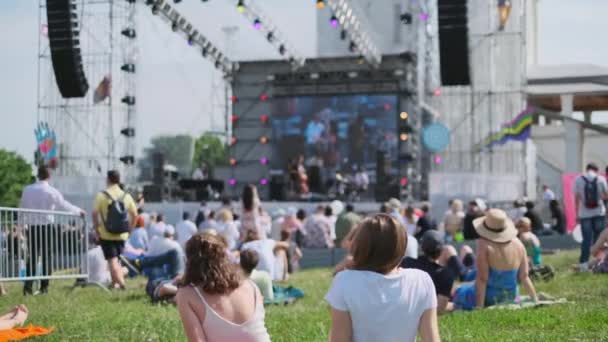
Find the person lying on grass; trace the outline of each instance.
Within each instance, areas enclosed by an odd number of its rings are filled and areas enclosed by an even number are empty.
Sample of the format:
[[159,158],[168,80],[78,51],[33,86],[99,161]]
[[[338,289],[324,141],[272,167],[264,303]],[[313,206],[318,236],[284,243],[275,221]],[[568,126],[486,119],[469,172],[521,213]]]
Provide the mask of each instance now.
[[608,273],[608,229],[604,229],[600,235],[596,242],[591,249],[591,253],[597,260],[592,267],[593,273]]
[[364,220],[352,230],[345,240],[350,255],[339,267],[325,299],[331,307],[331,319],[330,342],[363,342],[379,340],[415,342],[418,332],[424,342],[440,341],[437,323],[437,298],[432,279],[427,273],[416,269],[405,269],[398,267],[405,253],[408,240],[404,226],[390,215],[378,214]]
[[22,304],[15,307],[10,311],[0,317],[0,330],[6,330],[14,328],[14,327],[23,325],[27,319],[29,312],[25,305]]

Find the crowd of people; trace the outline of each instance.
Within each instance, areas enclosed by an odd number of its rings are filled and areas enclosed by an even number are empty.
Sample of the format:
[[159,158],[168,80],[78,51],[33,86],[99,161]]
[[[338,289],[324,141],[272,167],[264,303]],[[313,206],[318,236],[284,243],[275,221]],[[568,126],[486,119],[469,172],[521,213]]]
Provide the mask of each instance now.
[[[541,235],[565,232],[563,213],[555,197],[545,187],[542,208],[549,210],[554,221],[547,225],[532,201],[516,200],[511,211],[490,208],[480,199],[470,201],[465,211],[463,200],[450,200],[450,208],[439,223],[431,217],[431,205],[425,202],[416,207],[392,199],[381,205],[380,213],[365,217],[357,213],[353,205],[334,202],[328,205],[318,205],[312,213],[294,207],[267,212],[262,206],[255,186],[249,185],[244,188],[239,206],[226,198],[216,209],[203,202],[196,213],[183,212],[181,222],[167,223],[162,213],[149,213],[121,188],[119,172],[109,171],[107,178],[107,188],[96,196],[92,215],[95,232],[90,236],[89,265],[89,281],[107,284],[113,290],[125,289],[128,277],[143,274],[147,279],[146,292],[153,301],[175,302],[187,336],[191,341],[270,341],[265,322],[264,302],[273,299],[273,282],[285,282],[299,267],[299,261],[307,249],[344,248],[348,255],[336,268],[332,284],[325,297],[331,308],[330,341],[368,341],[383,335],[388,340],[414,341],[419,333],[423,341],[439,341],[438,315],[458,310],[470,310],[526,300],[536,303],[539,299],[533,281],[553,277],[552,267],[542,264]],[[608,272],[606,246],[608,242],[608,230],[604,230],[608,186],[595,164],[589,164],[585,174],[577,179],[575,187],[576,204],[583,237],[579,270],[584,271],[590,268],[597,272]],[[61,208],[84,215],[82,210],[68,203],[46,183],[49,177],[48,170],[40,168],[38,184],[24,191],[24,204],[46,204],[49,210]],[[27,316],[27,308],[18,307],[2,317],[0,324],[13,324]],[[24,294],[32,294],[31,283],[25,283]],[[526,291],[528,298],[520,296],[519,286]],[[48,291],[48,281],[42,283],[44,293]],[[592,255],[597,261],[588,263]],[[475,240],[463,245],[463,240]],[[459,250],[451,243],[459,243]]]

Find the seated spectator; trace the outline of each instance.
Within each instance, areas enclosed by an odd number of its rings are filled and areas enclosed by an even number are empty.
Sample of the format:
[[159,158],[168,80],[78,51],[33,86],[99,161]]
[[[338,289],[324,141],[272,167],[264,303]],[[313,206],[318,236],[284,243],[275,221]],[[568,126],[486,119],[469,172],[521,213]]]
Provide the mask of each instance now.
[[423,341],[439,341],[439,334],[437,324],[437,300],[432,279],[428,274],[420,270],[399,268],[408,240],[403,227],[395,218],[385,214],[379,214],[365,219],[353,232],[349,237],[349,256],[341,265],[325,298],[332,308],[331,316],[332,322],[329,341],[415,341],[418,332]]
[[468,209],[463,220],[463,236],[465,240],[474,240],[479,238],[478,234],[477,234],[473,224],[474,220],[484,216],[484,211],[480,205],[479,201],[475,200],[474,201],[470,201],[468,205]]
[[233,251],[237,248],[238,243],[240,239],[240,234],[236,225],[233,218],[233,214],[227,210],[221,210],[218,214],[218,220],[216,228],[217,233],[225,239],[227,246],[228,250]]
[[549,206],[551,213],[551,217],[553,221],[552,224],[552,230],[556,232],[561,235],[566,234],[566,229],[565,218],[564,213],[560,205],[559,201],[553,200],[549,202]]
[[362,218],[358,214],[354,212],[354,206],[351,204],[347,204],[344,212],[340,214],[336,222],[336,240],[335,242],[336,246],[341,246],[343,240],[357,224],[361,222]]
[[28,318],[29,312],[25,305],[21,304],[21,305],[16,306],[8,312],[0,316],[0,330],[8,330],[23,325]]
[[463,210],[463,204],[461,200],[457,199],[451,201],[449,210],[445,214],[443,223],[447,241],[462,241],[463,239],[462,233],[465,214]]
[[591,255],[595,257],[598,261],[592,267],[593,273],[608,273],[608,229],[604,229],[598,238],[596,242],[591,248]]
[[532,224],[529,218],[525,217],[518,222],[516,226],[519,232],[518,237],[524,245],[529,259],[529,266],[539,265],[542,263],[541,248],[540,241],[536,235],[532,231]]
[[133,249],[147,250],[149,246],[148,234],[145,228],[144,219],[139,215],[135,226],[131,232],[127,241],[127,242]]
[[[256,230],[248,230],[245,242],[241,247],[241,252],[247,250],[253,250],[257,252],[259,256],[259,261],[257,269],[268,272],[273,278],[273,280],[283,281],[287,274],[287,265],[288,265],[286,252],[289,247],[289,243],[267,239],[260,239]],[[280,266],[277,270],[277,265]]]
[[186,247],[187,263],[186,272],[176,297],[178,309],[188,341],[270,341],[264,320],[265,313],[262,295],[253,281],[244,278],[237,265],[231,263],[225,251],[225,246],[217,236],[202,233],[194,236],[188,241]]
[[435,287],[437,298],[437,309],[438,313],[447,313],[453,311],[453,303],[450,302],[452,288],[455,278],[453,272],[448,268],[442,266],[437,262],[443,251],[444,246],[441,234],[437,230],[426,231],[421,240],[421,247],[422,255],[417,259],[406,257],[401,263],[401,267],[409,269],[418,269],[428,273],[432,280]]
[[300,218],[299,211],[293,207],[288,207],[287,211],[280,230],[285,230],[290,232],[294,237],[303,227],[303,223]]
[[531,223],[531,227],[532,231],[536,234],[543,234],[544,229],[544,225],[541,216],[535,208],[535,203],[529,200],[526,204],[526,212],[524,215],[524,217],[529,219]]
[[149,241],[151,241],[156,237],[160,237],[161,239],[164,235],[167,224],[164,221],[164,216],[161,214],[157,214],[155,223],[151,224],[150,228],[149,228],[147,233]]
[[475,266],[475,256],[473,250],[467,245],[462,245],[460,251],[460,255],[458,255],[455,248],[450,245],[445,245],[442,250],[442,252],[437,262],[441,265],[449,269],[455,278],[463,282],[472,281],[474,280],[476,275]]
[[437,223],[432,218],[430,214],[431,205],[427,201],[421,205],[420,209],[422,213],[417,222],[417,232],[415,235],[416,239],[420,240],[425,233],[430,230],[437,230]]
[[190,221],[190,213],[185,211],[182,215],[182,221],[177,224],[175,228],[176,228],[177,241],[183,249],[186,243],[193,235],[197,233],[197,227],[194,222]]
[[215,218],[215,211],[210,211],[205,221],[203,221],[199,227],[199,232],[203,232],[211,230],[216,230],[217,228],[217,222]]
[[331,248],[334,246],[331,237],[331,229],[330,222],[324,214],[325,212],[325,207],[321,205],[317,207],[316,211],[304,221],[304,230],[305,234],[304,245],[305,248]]
[[259,256],[257,252],[253,250],[244,250],[240,255],[240,264],[242,269],[246,276],[254,282],[260,290],[263,297],[266,300],[273,301],[274,297],[272,279],[271,275],[265,271],[255,270],[259,262]]
[[517,237],[517,230],[504,211],[497,209],[490,209],[485,216],[474,221],[474,227],[477,233],[481,238],[477,240],[476,257],[476,277],[473,283],[463,285],[456,290],[453,299],[456,308],[470,310],[505,303],[511,303],[515,301],[519,292],[518,287],[518,282],[522,283],[528,294],[534,302],[538,301],[534,286],[529,277],[529,270],[526,250],[524,245]]
[[172,301],[177,292],[177,284],[183,275],[185,269],[183,252],[176,249],[171,249],[164,253],[151,256],[147,255],[141,256],[129,262],[146,275],[148,279],[146,286],[146,292],[150,297],[153,302],[158,302],[164,300]]
[[174,229],[172,225],[167,225],[163,237],[157,237],[153,238],[150,242],[150,246],[146,254],[148,256],[156,256],[167,253],[172,250],[175,250],[183,256],[183,250],[177,241],[174,240]]

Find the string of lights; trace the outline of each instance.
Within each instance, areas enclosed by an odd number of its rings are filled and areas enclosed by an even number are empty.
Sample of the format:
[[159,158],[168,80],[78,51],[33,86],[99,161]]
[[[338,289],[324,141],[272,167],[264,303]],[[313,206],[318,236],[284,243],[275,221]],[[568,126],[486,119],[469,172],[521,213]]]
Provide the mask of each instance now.
[[306,60],[304,56],[299,53],[292,44],[288,41],[286,37],[272,21],[270,17],[263,12],[252,0],[239,0],[236,2],[237,10],[251,23],[252,28],[264,35],[269,43],[276,48],[280,55],[289,60],[293,68],[296,69],[304,65]]
[[145,0],[146,5],[150,6],[152,13],[171,25],[172,30],[184,38],[190,46],[199,48],[203,57],[213,62],[216,68],[223,71],[227,75],[233,73],[238,68],[238,64],[231,62],[229,58],[204,36],[184,17],[165,0]]
[[340,26],[343,29],[341,30],[342,39],[350,38],[349,51],[358,53],[370,64],[375,67],[379,66],[382,60],[382,55],[379,49],[373,41],[371,33],[366,30],[368,26],[363,21],[363,17],[358,15],[357,9],[347,0],[319,0],[317,3],[317,8],[322,9],[328,7],[333,13],[329,23],[334,27]]

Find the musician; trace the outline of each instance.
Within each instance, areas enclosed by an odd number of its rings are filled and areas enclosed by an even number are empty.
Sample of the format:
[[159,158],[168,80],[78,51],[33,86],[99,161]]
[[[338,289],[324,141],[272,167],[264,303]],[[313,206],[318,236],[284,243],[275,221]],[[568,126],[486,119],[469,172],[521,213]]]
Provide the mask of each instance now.
[[201,165],[197,168],[195,170],[192,175],[192,179],[195,180],[204,180],[208,178],[208,169],[205,163],[201,163]]

